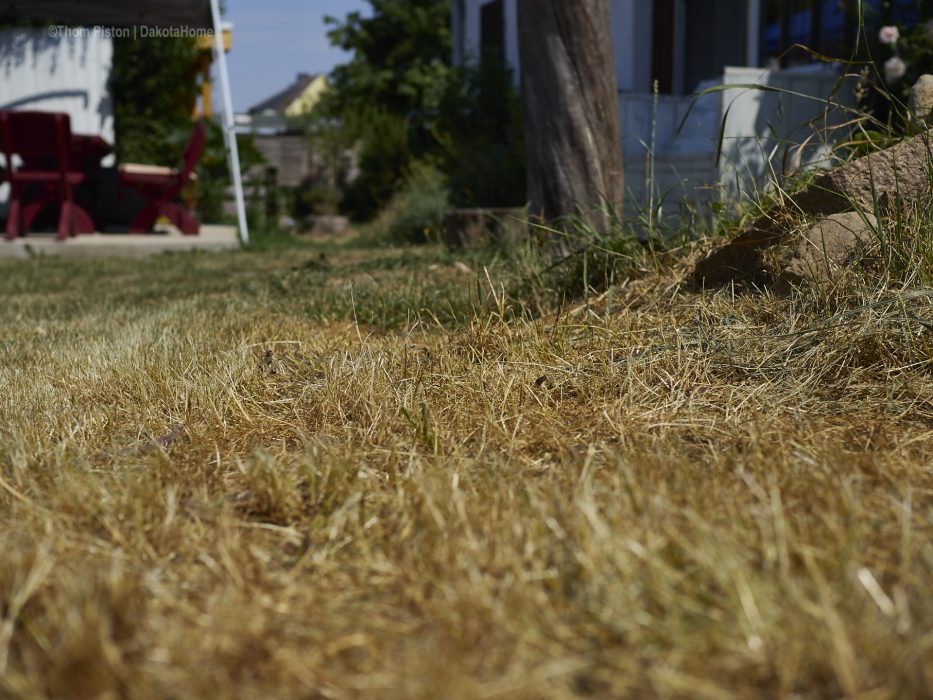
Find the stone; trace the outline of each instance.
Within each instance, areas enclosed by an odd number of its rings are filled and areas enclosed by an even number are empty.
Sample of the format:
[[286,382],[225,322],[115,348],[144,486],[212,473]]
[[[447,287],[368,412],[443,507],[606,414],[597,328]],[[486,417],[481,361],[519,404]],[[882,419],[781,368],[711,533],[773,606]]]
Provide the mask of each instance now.
[[313,235],[331,235],[338,236],[347,232],[350,227],[350,222],[348,218],[343,216],[329,215],[309,215],[304,220],[304,224],[306,232]]
[[801,214],[812,219],[860,209],[867,212],[874,211],[876,202],[889,208],[894,201],[906,209],[931,195],[931,171],[933,167],[933,131],[928,130],[888,148],[854,160],[816,177],[810,184],[791,197],[793,205],[773,209],[750,225],[747,231],[713,252],[697,264],[694,273],[694,282],[697,287],[718,287],[740,278],[756,281],[761,278],[762,250],[787,239],[793,228],[789,222]]
[[926,131],[888,148],[854,160],[820,176],[792,198],[798,209],[808,216],[822,216],[853,210],[855,205],[872,210],[875,198],[883,195],[898,196],[903,203],[914,204],[930,194],[930,172],[933,165],[933,133]]
[[528,235],[528,211],[524,208],[476,208],[472,209],[454,209],[447,213],[444,220],[444,232],[446,245],[453,250],[475,248],[491,244],[513,244],[525,240]]
[[844,267],[858,257],[875,238],[878,224],[874,215],[855,212],[847,212],[829,216],[819,221],[801,236],[795,248],[791,259],[778,276],[779,287],[787,288],[807,283],[833,280]]
[[927,74],[923,74],[914,85],[911,90],[909,102],[909,109],[913,118],[918,124],[922,124],[926,126],[933,126],[933,75]]

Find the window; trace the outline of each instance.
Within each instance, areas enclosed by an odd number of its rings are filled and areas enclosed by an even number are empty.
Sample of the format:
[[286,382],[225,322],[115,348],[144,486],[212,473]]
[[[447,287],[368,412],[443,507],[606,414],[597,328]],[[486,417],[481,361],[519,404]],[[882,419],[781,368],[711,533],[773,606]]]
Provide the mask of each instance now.
[[651,0],[652,22],[651,81],[657,80],[661,94],[691,94],[702,82],[720,79],[726,66],[744,66],[747,61],[747,0]]
[[505,5],[504,0],[494,0],[481,5],[481,32],[480,39],[483,60],[491,60],[504,61],[506,52],[505,19]]
[[676,27],[675,14],[675,0],[654,0],[653,4],[652,67],[652,84],[656,79],[658,83],[659,93],[668,94],[674,92],[674,62]]
[[713,3],[701,2],[684,2],[683,88],[688,93],[693,93],[701,82],[713,80],[719,81],[726,66],[745,66],[747,62],[747,0],[717,0]]
[[[853,3],[836,0],[766,0],[763,9],[763,22],[761,39],[762,65],[793,66],[818,60],[801,50],[787,50],[798,43],[831,58],[847,59],[854,47],[857,34],[857,11]],[[911,24],[917,22],[916,0],[866,0],[863,6],[864,17],[869,26],[876,27],[883,23]]]

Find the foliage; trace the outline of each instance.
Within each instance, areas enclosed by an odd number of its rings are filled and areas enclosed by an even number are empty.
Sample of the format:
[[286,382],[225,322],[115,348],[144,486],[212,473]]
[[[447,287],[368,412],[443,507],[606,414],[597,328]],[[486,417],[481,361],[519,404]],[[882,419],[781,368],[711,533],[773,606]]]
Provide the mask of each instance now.
[[315,181],[309,178],[288,193],[289,199],[289,212],[295,219],[302,220],[312,215],[334,215],[338,213],[343,196],[343,192],[336,186],[324,181]]
[[197,95],[198,51],[193,38],[149,38],[141,40],[130,38],[115,38],[110,86],[114,101],[117,158],[121,160],[175,166],[177,162],[177,132],[186,130],[190,133],[191,116]]
[[[224,141],[222,127],[215,121],[206,121],[207,137],[198,168],[198,209],[202,218],[207,221],[220,221],[224,218],[223,207],[224,201],[228,198],[230,185],[229,166]],[[237,142],[241,171],[244,175],[245,186],[258,185],[258,181],[252,184],[249,176],[252,172],[258,180],[262,179],[261,168],[256,168],[265,162],[263,155],[256,149],[252,136],[248,134],[237,134]]]
[[344,198],[345,209],[360,219],[369,219],[383,207],[402,183],[401,176],[416,157],[411,146],[409,119],[378,108],[373,108],[356,115],[347,115],[343,123],[352,135],[358,135],[356,146],[359,173],[356,179],[347,186]]
[[452,71],[434,132],[438,145],[439,159],[448,175],[453,205],[459,207],[508,207],[520,205],[526,201],[526,183],[523,124],[520,100],[513,86],[513,74],[500,58],[490,57],[476,64],[460,67]]
[[447,174],[453,204],[457,206],[512,206],[524,203],[524,165],[521,112],[510,74],[500,60],[483,60],[476,67],[455,68],[451,66],[450,2],[386,0],[371,0],[373,16],[366,18],[352,12],[342,23],[329,19],[335,27],[330,34],[333,44],[353,54],[348,64],[337,67],[330,78],[333,88],[320,107],[325,119],[340,126],[344,147],[356,146],[360,177],[347,187],[342,207],[359,218],[371,218],[405,182],[401,175],[417,161],[430,162]]
[[307,136],[317,164],[319,178],[323,178],[327,183],[340,187],[346,184],[356,166],[355,143],[349,139],[348,135],[340,122],[332,118],[324,111],[316,109],[302,118],[301,128]]
[[358,12],[351,12],[342,22],[332,17],[325,19],[333,28],[329,33],[330,43],[353,55],[348,62],[336,68],[329,78],[333,87],[330,99],[336,112],[343,115],[366,112],[376,105],[382,110],[399,117],[421,117],[436,110],[445,88],[452,48],[449,24],[450,0],[369,0],[372,9],[370,18]]
[[432,165],[422,162],[415,162],[408,170],[404,182],[369,228],[368,235],[378,240],[396,243],[421,243],[438,240],[441,233],[444,215],[450,205],[450,197],[444,176]]
[[433,0],[370,0],[372,15],[364,18],[359,12],[350,13],[342,22],[332,17],[326,19],[332,26],[329,36],[332,44],[353,55],[348,62],[335,68],[330,77],[332,88],[322,101],[320,111],[324,118],[340,124],[344,144],[355,144],[358,155],[359,177],[346,189],[344,208],[359,218],[370,218],[387,203],[393,192],[402,184],[400,176],[415,159],[425,156],[432,143],[428,125],[435,119],[449,81],[451,46],[449,23],[450,3]]
[[[192,38],[114,39],[114,56],[110,84],[114,99],[117,156],[120,161],[140,162],[177,167],[193,130],[192,112],[196,102],[198,65],[201,56]],[[223,204],[230,182],[222,129],[214,121],[206,121],[207,130],[204,151],[198,164],[197,205],[202,220],[217,221],[223,217]],[[241,169],[244,173],[263,160],[249,136],[238,136]]]
[[933,71],[933,6],[926,10],[930,16],[923,22],[909,28],[890,26],[882,27],[879,34],[879,39],[883,47],[882,52],[885,81],[890,88],[905,95],[921,75]]

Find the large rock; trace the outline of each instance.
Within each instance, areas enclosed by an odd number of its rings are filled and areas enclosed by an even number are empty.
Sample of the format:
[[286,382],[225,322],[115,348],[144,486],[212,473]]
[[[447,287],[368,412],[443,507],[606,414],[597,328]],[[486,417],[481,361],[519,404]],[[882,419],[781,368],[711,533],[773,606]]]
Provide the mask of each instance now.
[[933,133],[926,131],[884,150],[856,159],[818,177],[792,199],[801,212],[810,216],[822,216],[852,210],[857,206],[871,210],[876,197],[897,195],[906,204],[914,204],[930,194],[930,174],[933,163]]
[[914,120],[918,123],[928,126],[933,126],[933,75],[927,74],[923,74],[918,80],[913,87],[910,94],[909,107],[910,112]]
[[304,218],[304,233],[315,235],[323,235],[338,236],[342,235],[348,231],[350,227],[350,222],[347,217],[334,215],[310,215]]
[[779,286],[784,288],[817,281],[829,281],[835,278],[842,269],[860,255],[876,236],[878,221],[873,215],[847,212],[833,215],[821,220],[802,235],[797,243],[792,257],[778,277]]
[[868,212],[874,212],[876,201],[887,207],[898,200],[904,208],[930,197],[933,166],[933,131],[925,131],[892,147],[854,160],[815,178],[809,185],[792,197],[793,204],[783,209],[776,208],[752,224],[746,232],[713,252],[696,266],[694,280],[698,287],[722,286],[737,278],[758,280],[762,267],[762,249],[788,239],[793,227],[787,222],[800,214],[813,219],[858,209]]

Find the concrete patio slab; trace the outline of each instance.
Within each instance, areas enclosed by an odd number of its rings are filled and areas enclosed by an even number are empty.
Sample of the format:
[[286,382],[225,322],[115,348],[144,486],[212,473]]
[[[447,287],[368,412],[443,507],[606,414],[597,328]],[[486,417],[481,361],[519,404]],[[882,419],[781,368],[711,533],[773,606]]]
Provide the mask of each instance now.
[[175,233],[154,233],[141,235],[102,233],[84,234],[60,243],[52,233],[33,233],[12,241],[0,240],[0,258],[14,258],[25,259],[44,256],[77,257],[141,257],[168,252],[179,252],[200,250],[209,251],[237,250],[240,246],[236,226],[202,225],[200,234],[196,236],[185,236]]

